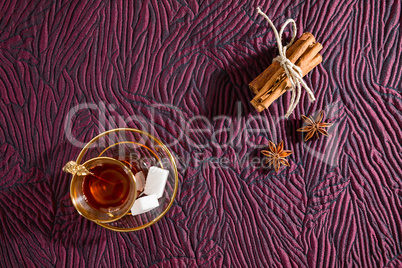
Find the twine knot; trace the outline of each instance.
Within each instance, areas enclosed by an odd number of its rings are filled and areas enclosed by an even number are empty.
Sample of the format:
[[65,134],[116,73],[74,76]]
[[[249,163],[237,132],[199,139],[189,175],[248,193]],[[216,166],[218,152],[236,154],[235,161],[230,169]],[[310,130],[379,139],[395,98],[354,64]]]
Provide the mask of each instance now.
[[[261,9],[257,6],[257,12],[261,15],[267,20],[271,27],[274,32],[277,42],[279,53],[279,55],[273,59],[273,62],[277,61],[285,71],[286,75],[291,83],[291,89],[292,93],[291,102],[287,112],[284,117],[288,118],[291,114],[299,102],[301,94],[301,87],[303,86],[307,92],[309,96],[310,101],[315,101],[314,94],[305,82],[302,77],[303,77],[302,70],[296,65],[289,60],[286,56],[286,51],[288,47],[292,45],[295,39],[297,32],[296,22],[292,19],[288,19],[281,28],[279,33],[274,25],[267,15],[261,11]],[[293,32],[291,40],[286,46],[283,46],[281,40],[283,32],[285,28],[290,22],[293,27]],[[296,94],[296,89],[297,91],[297,97]]]

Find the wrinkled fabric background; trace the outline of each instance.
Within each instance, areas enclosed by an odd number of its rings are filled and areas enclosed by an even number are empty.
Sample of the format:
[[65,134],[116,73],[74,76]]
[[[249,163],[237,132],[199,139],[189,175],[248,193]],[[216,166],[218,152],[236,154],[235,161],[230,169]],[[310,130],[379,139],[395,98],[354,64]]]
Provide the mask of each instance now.
[[[402,62],[401,1],[354,0],[338,1],[194,1],[190,0],[108,1],[20,1],[0,0],[0,266],[79,267],[89,266],[122,267],[397,267],[402,265],[402,180],[402,134]],[[166,216],[152,227],[133,233],[117,233],[102,228],[78,215],[69,198],[70,176],[61,172],[63,165],[78,156],[80,145],[105,130],[121,126],[136,127],[151,131],[168,145],[177,159],[179,171],[179,190],[174,204]],[[255,9],[258,5],[267,14],[278,28],[290,17],[296,20],[299,37],[304,31],[312,32],[323,47],[323,63],[304,78],[316,94],[317,101],[310,103],[305,91],[296,110],[288,119],[284,119],[290,100],[290,93],[285,94],[268,109],[259,115],[248,102],[254,97],[246,85],[268,66],[278,53],[273,32]],[[262,157],[259,152],[268,142],[284,140],[285,148],[295,152],[289,157],[290,167],[281,169],[278,174],[269,168],[253,165],[250,159]],[[315,114],[321,110],[325,111],[327,121],[335,124],[329,129],[330,137],[303,142],[303,135],[295,130],[302,126],[301,115]],[[289,27],[285,32],[284,43],[290,40]]]

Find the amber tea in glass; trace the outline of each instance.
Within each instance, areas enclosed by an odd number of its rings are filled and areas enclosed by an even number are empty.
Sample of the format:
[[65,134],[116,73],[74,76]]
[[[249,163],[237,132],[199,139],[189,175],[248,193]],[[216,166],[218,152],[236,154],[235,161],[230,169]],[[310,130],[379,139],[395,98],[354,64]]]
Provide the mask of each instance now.
[[130,177],[121,166],[114,163],[101,163],[89,169],[89,174],[84,177],[83,182],[83,192],[89,205],[95,209],[102,211],[109,212],[118,209],[127,199],[129,195],[129,187]]
[[97,157],[87,161],[82,165],[87,171],[83,174],[74,173],[70,191],[73,203],[79,213],[90,220],[106,223],[118,220],[129,212],[137,195],[137,191],[136,180],[131,170],[122,162],[110,157]]

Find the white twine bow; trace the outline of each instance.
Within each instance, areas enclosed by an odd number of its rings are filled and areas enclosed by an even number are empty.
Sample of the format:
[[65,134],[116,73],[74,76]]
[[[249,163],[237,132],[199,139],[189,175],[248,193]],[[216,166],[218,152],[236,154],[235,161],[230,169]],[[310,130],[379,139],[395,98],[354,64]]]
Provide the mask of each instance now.
[[[262,10],[257,6],[257,12],[261,15],[267,20],[274,32],[277,42],[279,53],[279,55],[273,59],[273,62],[278,61],[281,66],[284,70],[291,84],[291,89],[292,93],[291,102],[287,112],[285,116],[287,118],[291,115],[296,106],[299,102],[301,94],[301,86],[303,86],[307,92],[309,96],[310,101],[315,101],[314,94],[302,78],[303,77],[302,70],[296,65],[289,60],[286,56],[286,52],[287,48],[293,44],[295,38],[297,33],[297,29],[295,21],[293,19],[289,19],[285,22],[281,28],[279,33],[274,25],[267,15],[261,11]],[[283,32],[285,28],[289,23],[292,23],[293,29],[293,33],[291,41],[285,46],[283,46],[281,40]],[[296,88],[297,90],[297,98],[296,95]]]

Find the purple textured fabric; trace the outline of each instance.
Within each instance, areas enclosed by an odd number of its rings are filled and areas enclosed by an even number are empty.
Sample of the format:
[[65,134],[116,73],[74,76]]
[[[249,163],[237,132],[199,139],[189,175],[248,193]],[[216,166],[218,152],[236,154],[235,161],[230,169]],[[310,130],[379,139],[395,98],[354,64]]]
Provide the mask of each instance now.
[[[62,267],[310,267],[402,267],[402,147],[402,60],[401,1],[356,0],[334,1],[197,1],[193,0],[99,1],[22,1],[0,0],[0,267]],[[82,142],[86,142],[102,131],[120,126],[137,127],[150,131],[169,145],[179,164],[179,190],[173,206],[164,218],[149,228],[134,233],[120,233],[109,231],[77,215],[69,196],[70,176],[61,172],[64,163],[77,157]],[[318,100],[310,104],[304,91],[299,105],[289,119],[283,119],[291,99],[287,93],[259,115],[248,102],[254,97],[246,85],[268,66],[277,53],[273,31],[255,10],[258,5],[278,27],[288,18],[295,18],[300,33],[310,31],[323,46],[323,63],[305,77]],[[295,152],[289,157],[290,167],[279,172],[254,164],[254,160],[263,159],[259,152],[269,141],[284,140],[285,148]],[[324,109],[328,121],[335,124],[329,129],[330,137],[303,142],[303,135],[295,130],[302,125],[301,114],[315,114]],[[284,40],[289,40],[289,29]]]

